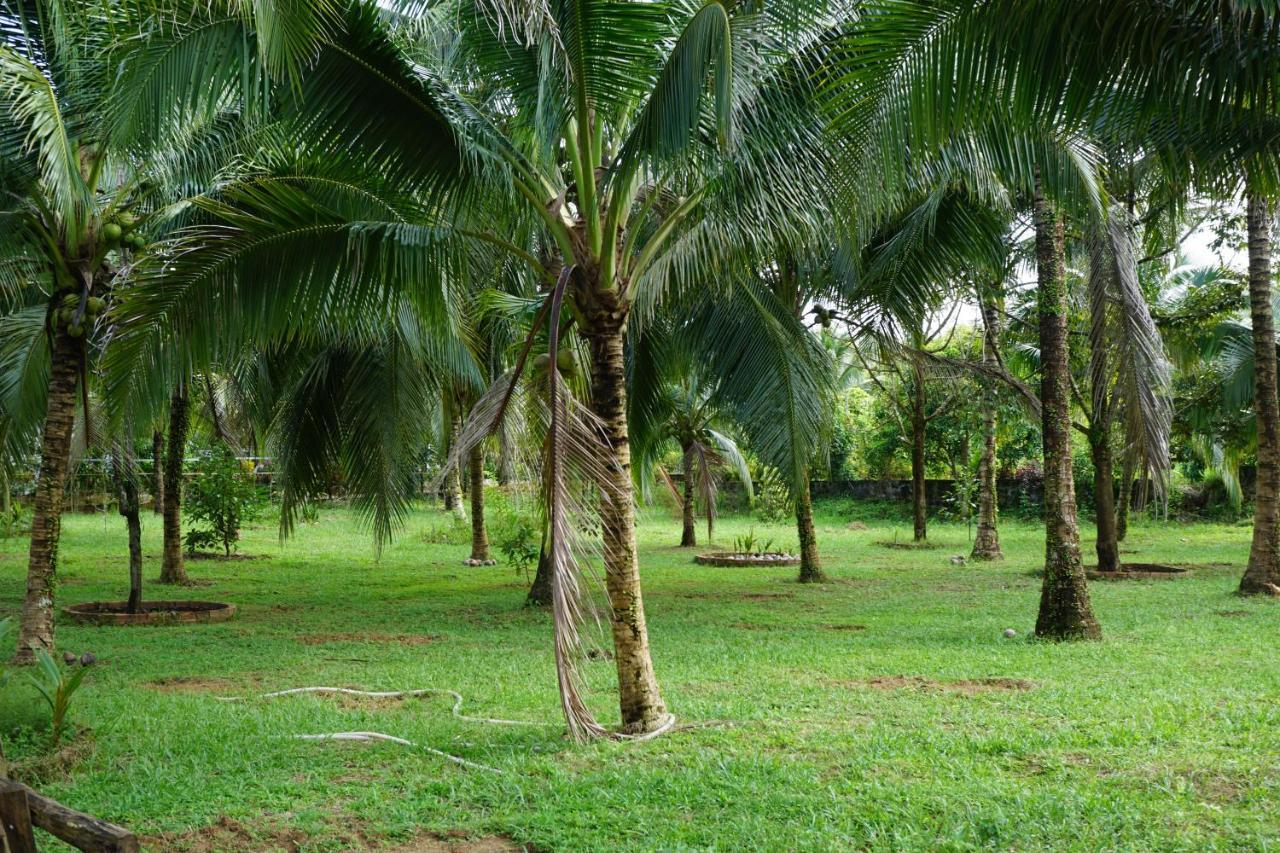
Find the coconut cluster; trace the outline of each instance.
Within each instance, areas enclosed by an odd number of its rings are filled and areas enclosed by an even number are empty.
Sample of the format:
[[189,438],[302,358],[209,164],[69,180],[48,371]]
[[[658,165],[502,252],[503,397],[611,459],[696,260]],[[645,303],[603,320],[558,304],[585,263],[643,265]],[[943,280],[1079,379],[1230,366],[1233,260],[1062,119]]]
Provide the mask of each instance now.
[[[569,349],[560,349],[556,356],[556,361],[558,372],[567,378],[571,378],[577,374],[578,368],[577,359],[573,351]],[[551,356],[547,353],[541,353],[533,359],[533,369],[545,374],[549,369],[551,362]]]
[[83,311],[80,310],[82,299],[80,295],[72,293],[64,296],[54,316],[55,328],[64,328],[71,337],[78,338],[83,336],[87,328],[91,327],[96,318],[101,315],[106,308],[106,300],[100,297],[90,296],[83,300]]
[[101,231],[101,237],[104,244],[109,248],[126,248],[138,251],[145,247],[146,243],[145,238],[136,229],[136,218],[127,211],[118,211],[103,225]]

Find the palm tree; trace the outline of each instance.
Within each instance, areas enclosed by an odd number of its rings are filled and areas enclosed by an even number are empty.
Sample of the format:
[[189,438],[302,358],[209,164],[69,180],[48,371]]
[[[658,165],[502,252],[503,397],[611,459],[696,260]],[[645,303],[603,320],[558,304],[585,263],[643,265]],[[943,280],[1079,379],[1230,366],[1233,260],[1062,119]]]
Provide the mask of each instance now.
[[[163,301],[183,336],[232,311],[209,297],[236,287],[236,306],[251,300],[288,310],[284,294],[328,292],[325,304],[357,305],[388,292],[423,293],[459,271],[456,254],[463,244],[481,245],[527,263],[544,281],[553,278],[536,255],[508,235],[536,232],[565,262],[552,297],[560,298],[590,354],[591,407],[609,450],[600,485],[609,496],[599,507],[624,731],[649,732],[669,721],[651,661],[636,557],[623,341],[633,306],[657,304],[665,289],[693,286],[693,270],[714,271],[735,255],[770,255],[768,240],[786,231],[817,231],[822,222],[818,173],[834,153],[823,145],[805,95],[808,74],[797,59],[830,24],[819,3],[779,9],[711,2],[696,9],[668,3],[630,4],[590,0],[547,7],[531,19],[508,20],[500,9],[462,2],[416,20],[362,6],[352,10],[301,77],[300,118],[316,151],[346,151],[352,162],[417,195],[418,204],[403,221],[381,206],[358,221],[345,217],[359,202],[332,188],[301,182],[225,189],[211,210],[218,225],[188,232],[172,257],[184,282]],[[143,61],[123,73],[153,87],[138,103],[157,103],[174,82],[149,73]],[[575,735],[601,732],[566,693],[566,706]],[[199,34],[155,32],[153,46],[168,35],[195,51]],[[273,317],[241,324],[241,333],[290,325]],[[241,78],[230,73],[207,84],[217,92]],[[265,251],[258,238],[296,234]],[[306,233],[293,228],[299,216],[317,225]],[[143,106],[120,122],[146,120]],[[495,81],[480,92],[473,81]]]
[[[712,536],[716,513],[718,466],[728,464],[742,482],[749,500],[752,494],[752,482],[746,461],[737,444],[727,432],[733,426],[724,400],[716,396],[714,386],[691,368],[683,375],[670,377],[661,387],[654,406],[643,408],[644,417],[637,422],[641,409],[633,405],[631,429],[635,441],[638,478],[643,485],[650,481],[654,472],[668,484],[681,509],[682,521],[681,547],[696,547],[696,503],[700,501],[706,517],[708,541]],[[662,456],[673,447],[680,453],[684,495],[679,493],[660,462]]]
[[0,270],[40,290],[48,366],[40,457],[28,566],[27,588],[14,662],[33,663],[36,649],[52,650],[54,644],[53,595],[64,493],[79,395],[88,398],[84,378],[94,336],[117,267],[144,243],[131,233],[140,190],[130,173],[132,163],[100,136],[108,92],[106,68],[100,59],[107,48],[90,15],[41,2],[16,4],[0,4],[0,176],[6,191],[0,202]]

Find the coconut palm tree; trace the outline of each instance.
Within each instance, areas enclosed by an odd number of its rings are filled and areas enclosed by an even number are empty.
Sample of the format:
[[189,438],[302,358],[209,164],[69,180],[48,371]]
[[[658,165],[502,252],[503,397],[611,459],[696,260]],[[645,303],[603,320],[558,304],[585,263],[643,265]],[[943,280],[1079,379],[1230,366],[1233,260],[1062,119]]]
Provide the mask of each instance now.
[[[429,301],[446,280],[463,280],[458,258],[464,244],[480,245],[517,259],[550,283],[590,353],[591,412],[601,425],[608,457],[601,472],[609,498],[599,506],[624,731],[649,732],[669,721],[650,658],[636,556],[625,384],[624,339],[632,309],[660,303],[665,290],[693,286],[736,255],[764,257],[779,234],[818,231],[823,186],[816,179],[835,152],[823,144],[807,96],[807,57],[832,21],[821,3],[762,8],[754,4],[638,4],[592,1],[538,5],[539,15],[511,17],[507,4],[454,3],[396,14],[356,5],[315,50],[314,60],[298,80],[297,114],[314,152],[344,151],[381,181],[418,195],[418,207],[402,220],[369,203],[347,197],[334,209],[342,188],[301,181],[227,187],[209,208],[218,224],[187,232],[170,258],[183,285],[162,298],[181,339],[197,324],[213,329],[221,313],[228,327],[249,303],[271,308],[238,325],[242,334],[302,326],[305,319],[275,316],[321,296],[335,313],[401,292]],[[122,73],[148,90],[117,121],[144,125],[175,81],[147,67],[165,38],[183,43],[186,62],[199,50],[215,51],[191,28],[152,33],[150,52]],[[554,277],[514,234],[534,233],[563,260],[565,272]],[[245,76],[240,66],[206,82],[204,101]],[[574,708],[574,733],[602,731]],[[268,250],[260,241],[270,232],[277,243]],[[235,296],[216,308],[218,292]],[[158,309],[161,296],[143,299]]]
[[144,245],[132,212],[142,197],[129,160],[100,136],[108,90],[107,65],[98,59],[107,47],[90,14],[41,2],[17,4],[0,4],[0,179],[7,190],[0,202],[0,265],[7,290],[34,289],[39,297],[27,303],[28,318],[38,316],[45,342],[40,372],[45,408],[41,429],[40,469],[33,518],[27,588],[15,656],[16,663],[33,663],[36,649],[53,649],[53,589],[73,428],[80,397],[87,401],[86,366],[94,351],[107,296],[118,267]]

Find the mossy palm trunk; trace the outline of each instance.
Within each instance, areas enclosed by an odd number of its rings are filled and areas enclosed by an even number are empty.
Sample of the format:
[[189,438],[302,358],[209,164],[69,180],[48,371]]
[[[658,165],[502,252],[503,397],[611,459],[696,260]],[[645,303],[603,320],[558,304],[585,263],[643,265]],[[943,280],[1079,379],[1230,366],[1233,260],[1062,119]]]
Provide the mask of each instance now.
[[1062,223],[1037,186],[1034,205],[1035,237],[1039,292],[1039,330],[1042,370],[1041,398],[1044,464],[1044,516],[1046,527],[1046,556],[1039,612],[1035,631],[1037,636],[1055,639],[1100,638],[1101,628],[1093,615],[1082,561],[1072,471],[1067,301]]
[[652,665],[638,566],[635,533],[635,513],[627,418],[624,349],[626,307],[618,302],[616,291],[593,288],[584,334],[590,346],[592,361],[591,409],[600,420],[611,454],[607,468],[606,496],[600,506],[606,586],[610,603],[622,728],[631,733],[653,731],[668,718]]
[[487,561],[491,559],[485,519],[484,476],[484,450],[477,445],[470,453],[469,466],[472,542],[471,559],[476,560]]
[[694,472],[694,457],[692,447],[684,447],[683,452],[683,493],[682,516],[683,527],[680,547],[693,547],[697,546],[696,527],[695,496],[696,492]]
[[913,538],[915,542],[923,542],[927,540],[927,524],[926,461],[925,448],[927,424],[925,409],[926,403],[923,371],[917,359],[913,364],[913,381],[911,419],[912,441],[911,458],[912,480],[913,522]]
[[1094,470],[1094,496],[1096,515],[1096,549],[1099,571],[1119,571],[1121,565],[1119,555],[1115,494],[1113,454],[1106,434],[1090,436],[1090,449]]
[[797,530],[801,562],[798,580],[802,583],[816,583],[826,581],[826,576],[822,569],[813,518],[813,508],[807,471],[801,478],[801,485],[797,487],[797,492],[795,497]]
[[[998,532],[997,449],[997,420],[995,388],[992,380],[984,380],[982,412],[983,447],[979,465],[978,523],[971,555],[974,559],[998,560],[1003,558]],[[983,301],[982,310],[984,328],[983,351],[984,363],[992,367],[998,366],[997,352],[999,331],[999,318],[996,306],[992,301]]]
[[185,458],[185,444],[189,423],[189,400],[185,387],[181,387],[172,394],[170,402],[170,416],[164,472],[163,542],[160,582],[166,584],[186,584],[188,580],[184,564],[181,521],[181,509],[183,486],[182,476]]
[[[444,502],[445,509],[453,512],[461,520],[464,515],[460,467],[455,465],[450,470],[446,478]],[[446,454],[450,454],[457,441],[462,425],[462,418],[456,402],[450,400],[448,408],[448,432],[445,450]]]
[[154,430],[152,438],[152,463],[153,467],[151,479],[152,501],[153,513],[163,515],[164,495],[164,466],[163,459],[165,448],[164,434],[159,430]]
[[1128,524],[1133,495],[1133,483],[1135,472],[1135,457],[1132,449],[1126,448],[1122,459],[1120,487],[1116,510],[1116,536],[1117,542],[1124,542],[1127,536]]
[[34,663],[36,649],[54,650],[54,586],[59,546],[61,522],[75,416],[82,355],[82,342],[59,330],[53,334],[46,415],[42,436],[40,465],[33,512],[26,592],[14,660],[18,664]]
[[1257,443],[1257,474],[1253,535],[1248,564],[1239,587],[1241,594],[1280,593],[1280,493],[1280,405],[1277,398],[1277,366],[1271,280],[1271,238],[1272,214],[1270,201],[1252,193],[1247,200],[1250,311],[1255,358],[1255,404]]
[[140,506],[135,464],[131,448],[122,445],[113,456],[113,476],[116,485],[119,514],[126,520],[129,555],[129,593],[127,608],[128,613],[137,613],[141,610],[143,580],[142,576],[143,560],[141,541]]

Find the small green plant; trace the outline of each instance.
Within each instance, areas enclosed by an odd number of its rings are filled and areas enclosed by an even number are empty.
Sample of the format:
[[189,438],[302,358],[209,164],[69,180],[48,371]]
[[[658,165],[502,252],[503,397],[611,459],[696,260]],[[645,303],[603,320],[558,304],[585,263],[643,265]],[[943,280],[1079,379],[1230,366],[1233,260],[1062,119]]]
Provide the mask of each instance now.
[[226,446],[218,445],[197,461],[201,472],[190,482],[184,501],[189,519],[196,525],[186,536],[187,550],[192,553],[199,549],[221,545],[226,555],[230,555],[239,537],[242,524],[256,517],[258,510],[256,488],[251,478]]
[[27,535],[30,531],[30,512],[14,501],[0,519],[0,539]]
[[537,530],[529,522],[522,520],[516,522],[503,531],[498,540],[498,547],[506,562],[516,568],[519,573],[526,574],[537,562],[540,552]]
[[88,672],[87,666],[82,666],[71,671],[59,667],[46,650],[40,649],[36,651],[39,667],[31,677],[33,684],[44,698],[51,710],[51,727],[49,748],[54,751],[59,747],[67,725],[67,716],[71,699],[83,681]]
[[752,528],[747,535],[736,537],[733,542],[732,549],[734,553],[760,555],[771,553],[774,543],[772,539],[760,540],[754,533]]
[[305,524],[313,525],[318,523],[320,517],[318,505],[310,501],[302,503],[299,514],[300,520]]

